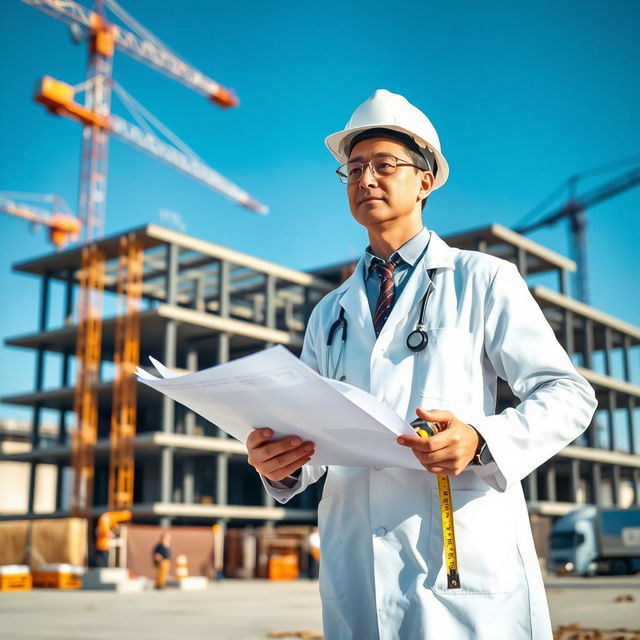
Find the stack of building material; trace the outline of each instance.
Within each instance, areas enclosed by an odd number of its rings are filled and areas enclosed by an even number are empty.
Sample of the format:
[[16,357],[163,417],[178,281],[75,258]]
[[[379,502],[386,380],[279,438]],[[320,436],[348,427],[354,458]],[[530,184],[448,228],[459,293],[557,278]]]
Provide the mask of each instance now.
[[0,567],[0,592],[7,591],[23,591],[32,589],[32,578],[29,566],[25,565],[4,565]]
[[86,520],[79,518],[61,518],[59,519],[45,519],[32,521],[22,520],[0,522],[0,565],[25,562],[29,564],[32,569],[37,569],[42,563],[67,563],[73,565],[84,565],[87,548],[87,525]]
[[78,589],[82,586],[82,581],[85,570],[82,566],[63,563],[46,563],[39,566],[33,573],[33,586],[39,588]]
[[299,575],[298,562],[298,553],[274,553],[269,557],[268,566],[268,576],[270,580],[293,580],[297,579]]
[[127,569],[123,568],[89,568],[84,575],[82,588],[86,590],[104,590],[122,592],[139,592],[144,590],[150,588],[151,584],[149,579],[142,576],[131,578]]

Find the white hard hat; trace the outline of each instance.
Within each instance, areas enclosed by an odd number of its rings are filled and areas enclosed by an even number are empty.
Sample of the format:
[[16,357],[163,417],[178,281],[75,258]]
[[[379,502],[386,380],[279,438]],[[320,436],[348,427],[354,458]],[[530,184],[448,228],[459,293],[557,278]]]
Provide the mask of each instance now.
[[344,129],[328,136],[325,140],[325,144],[339,163],[347,162],[351,140],[358,134],[369,129],[385,128],[408,135],[420,148],[429,150],[435,158],[437,169],[433,189],[439,188],[446,182],[449,172],[448,164],[441,152],[439,138],[435,129],[428,117],[402,96],[383,89],[377,89],[372,96],[356,108]]

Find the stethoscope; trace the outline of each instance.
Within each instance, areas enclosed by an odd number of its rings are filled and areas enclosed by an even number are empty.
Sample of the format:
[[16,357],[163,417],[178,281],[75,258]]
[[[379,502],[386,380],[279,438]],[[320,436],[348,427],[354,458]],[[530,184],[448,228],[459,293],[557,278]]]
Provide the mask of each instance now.
[[[417,324],[415,329],[408,334],[406,341],[407,348],[412,352],[417,353],[423,351],[428,345],[428,336],[425,330],[425,317],[429,298],[434,288],[433,281],[436,269],[429,269],[428,274],[430,280],[426,291],[422,298],[420,312]],[[331,360],[331,349],[336,333],[340,331],[340,346],[337,359],[332,373],[328,377],[335,379],[343,358],[347,334],[347,321],[345,315],[345,309],[341,307],[338,318],[331,326],[328,333],[326,345],[327,349],[326,357],[327,367],[327,373],[330,374]],[[340,382],[345,380],[347,376],[344,375],[339,378]]]

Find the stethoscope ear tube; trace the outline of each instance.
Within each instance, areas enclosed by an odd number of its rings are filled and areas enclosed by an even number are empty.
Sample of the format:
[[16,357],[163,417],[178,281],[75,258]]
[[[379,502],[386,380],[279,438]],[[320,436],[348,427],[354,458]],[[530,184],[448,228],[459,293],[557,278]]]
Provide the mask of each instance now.
[[345,312],[344,308],[341,308],[338,319],[333,323],[328,333],[327,342],[327,347],[331,347],[335,333],[341,329],[341,338],[342,342],[346,342],[347,332],[347,322],[345,318]]

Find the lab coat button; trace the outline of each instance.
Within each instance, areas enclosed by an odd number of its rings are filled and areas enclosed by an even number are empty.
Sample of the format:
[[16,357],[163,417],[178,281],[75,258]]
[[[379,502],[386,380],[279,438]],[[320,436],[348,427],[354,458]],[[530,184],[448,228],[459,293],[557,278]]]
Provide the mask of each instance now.
[[387,532],[386,528],[382,527],[380,527],[376,529],[376,535],[380,537],[384,536]]

